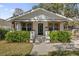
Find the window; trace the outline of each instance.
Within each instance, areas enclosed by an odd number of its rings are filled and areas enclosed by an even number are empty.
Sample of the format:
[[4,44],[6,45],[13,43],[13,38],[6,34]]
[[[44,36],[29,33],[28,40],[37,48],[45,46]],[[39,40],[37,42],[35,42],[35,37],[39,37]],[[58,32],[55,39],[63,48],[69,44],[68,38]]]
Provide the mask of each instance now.
[[54,30],[59,30],[59,26],[60,27],[58,23],[55,23],[54,26]]
[[30,31],[32,30],[32,23],[27,23],[27,30]]
[[50,31],[54,30],[54,24],[53,23],[49,23],[49,29]]
[[49,29],[50,31],[55,30],[59,30],[60,28],[59,29],[60,25],[58,22],[52,22],[50,23],[49,24]]
[[26,23],[21,23],[22,29],[24,32],[26,29]]

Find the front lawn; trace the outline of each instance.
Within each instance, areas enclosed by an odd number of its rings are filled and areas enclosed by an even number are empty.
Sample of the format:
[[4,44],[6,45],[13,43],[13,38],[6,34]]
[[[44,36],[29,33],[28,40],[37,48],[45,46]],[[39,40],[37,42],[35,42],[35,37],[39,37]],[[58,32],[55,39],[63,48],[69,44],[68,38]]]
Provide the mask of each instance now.
[[29,55],[32,49],[33,45],[30,43],[9,43],[5,41],[0,41],[0,56],[3,56],[1,55],[6,56],[6,55],[9,56],[17,56],[22,55],[20,56],[25,55]]

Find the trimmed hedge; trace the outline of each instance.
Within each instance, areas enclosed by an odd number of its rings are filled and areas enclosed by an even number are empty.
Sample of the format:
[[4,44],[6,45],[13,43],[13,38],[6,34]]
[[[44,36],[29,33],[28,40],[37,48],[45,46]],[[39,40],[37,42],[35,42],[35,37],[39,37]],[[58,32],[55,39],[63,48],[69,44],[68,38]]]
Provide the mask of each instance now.
[[9,31],[5,29],[0,29],[0,40],[4,40],[5,38],[5,34]]
[[70,42],[71,34],[71,32],[67,31],[51,31],[49,35],[51,39],[51,42]]
[[28,31],[16,31],[12,32],[8,32],[6,35],[6,40],[10,42],[25,42],[29,40],[30,38],[30,32]]

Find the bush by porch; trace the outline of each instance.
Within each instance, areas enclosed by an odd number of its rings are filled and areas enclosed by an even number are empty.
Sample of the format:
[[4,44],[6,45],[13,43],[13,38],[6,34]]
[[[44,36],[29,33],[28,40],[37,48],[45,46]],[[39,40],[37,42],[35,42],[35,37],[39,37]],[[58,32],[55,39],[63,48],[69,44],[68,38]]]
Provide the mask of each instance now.
[[6,35],[5,41],[6,40],[9,42],[24,42],[29,41],[30,37],[30,32],[28,31],[15,31],[11,32],[8,32]]
[[71,32],[67,31],[51,31],[49,35],[50,37],[51,42],[56,42],[54,43],[60,42],[67,43],[65,42],[70,42],[71,36]]

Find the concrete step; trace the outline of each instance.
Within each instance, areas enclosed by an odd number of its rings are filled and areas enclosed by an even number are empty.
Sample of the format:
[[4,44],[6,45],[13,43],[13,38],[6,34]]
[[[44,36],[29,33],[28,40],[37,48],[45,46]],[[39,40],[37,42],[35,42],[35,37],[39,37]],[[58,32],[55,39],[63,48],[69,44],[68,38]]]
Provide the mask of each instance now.
[[46,39],[45,36],[37,36],[35,39],[36,44],[37,43],[40,43],[45,42]]

